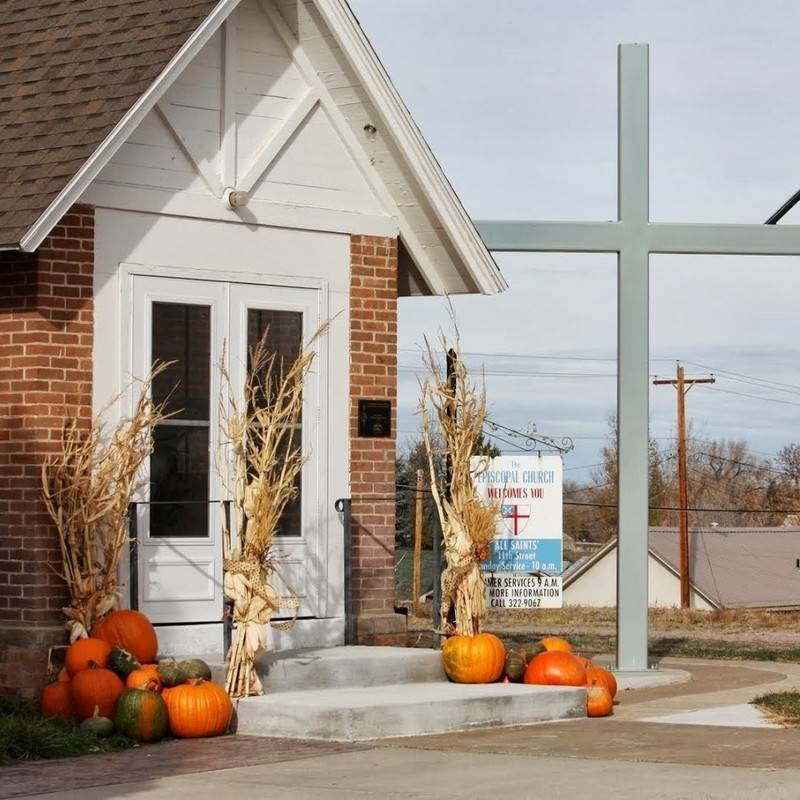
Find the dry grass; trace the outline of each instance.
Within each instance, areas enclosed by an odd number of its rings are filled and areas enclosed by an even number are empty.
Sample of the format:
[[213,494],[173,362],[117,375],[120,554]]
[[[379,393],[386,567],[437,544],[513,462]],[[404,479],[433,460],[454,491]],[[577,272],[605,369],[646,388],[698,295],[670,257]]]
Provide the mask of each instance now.
[[769,718],[787,727],[800,728],[800,691],[794,691],[776,692],[768,693],[755,698],[751,703],[764,711]]
[[[272,552],[273,539],[285,508],[298,494],[298,479],[307,456],[302,453],[297,433],[303,405],[302,394],[305,379],[317,354],[308,348],[287,366],[268,348],[268,329],[249,353],[249,364],[241,398],[232,386],[229,375],[222,365],[224,393],[220,406],[220,418],[232,459],[220,470],[228,495],[233,497],[234,519],[230,529],[224,530],[224,589],[226,597],[232,601],[236,635],[228,657],[226,689],[232,696],[260,695],[264,691],[255,668],[255,661],[267,646],[265,627],[280,609],[298,609],[298,598],[288,586],[283,596],[273,585],[276,575],[280,580],[279,565]],[[309,347],[328,329],[324,325],[311,340]],[[286,629],[292,621],[273,624]]]
[[[474,487],[475,468],[472,457],[487,417],[485,387],[478,388],[471,382],[467,369],[458,352],[458,340],[456,336],[452,378],[442,371],[439,360],[428,342],[425,362],[430,374],[422,383],[420,406],[423,436],[428,457],[432,495],[441,524],[443,548],[446,565],[441,576],[442,595],[441,616],[443,632],[471,636],[480,631],[485,611],[485,591],[479,567],[480,560],[488,555],[488,548],[496,532],[497,508],[480,501]],[[438,481],[435,464],[444,454],[435,450],[432,415],[435,419],[444,451],[451,461],[451,475],[447,487]],[[450,349],[443,335],[440,342],[445,353]],[[455,620],[451,623],[451,608]]]
[[155,405],[151,399],[151,382],[169,365],[164,364],[154,367],[151,377],[140,384],[138,398],[131,416],[120,420],[109,433],[103,421],[107,408],[95,418],[86,430],[76,418],[67,419],[62,429],[59,450],[44,461],[42,468],[43,501],[57,529],[62,559],[61,574],[69,590],[70,604],[62,609],[72,641],[87,636],[96,621],[116,605],[119,593],[118,568],[121,557],[128,545],[128,515],[130,503],[141,485],[140,468],[153,449],[152,431],[166,416],[163,405]]

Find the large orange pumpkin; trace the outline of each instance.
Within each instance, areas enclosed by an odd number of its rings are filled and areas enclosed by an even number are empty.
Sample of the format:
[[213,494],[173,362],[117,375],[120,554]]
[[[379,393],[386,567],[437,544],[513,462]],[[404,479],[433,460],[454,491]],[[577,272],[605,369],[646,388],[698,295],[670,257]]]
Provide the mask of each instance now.
[[186,683],[166,689],[162,696],[167,704],[170,730],[176,737],[187,738],[214,736],[224,733],[229,724],[233,711],[231,700],[223,688],[213,683],[200,679],[191,679]]
[[590,717],[599,717],[611,715],[613,708],[613,702],[611,694],[605,687],[598,684],[592,684],[587,689],[587,715]]
[[502,676],[505,667],[506,649],[499,638],[489,633],[481,633],[471,637],[455,635],[448,638],[442,648],[442,660],[444,671],[452,681],[460,683],[487,683],[496,681]]
[[138,611],[130,610],[117,610],[108,614],[99,621],[92,630],[92,636],[105,640],[113,647],[121,647],[131,652],[142,664],[155,662],[158,648],[156,632],[152,625],[145,615]]
[[45,686],[41,693],[40,700],[40,708],[41,712],[44,716],[51,717],[57,716],[65,719],[72,719],[72,702],[71,687],[69,682],[59,681]]
[[606,687],[613,698],[617,692],[617,683],[614,675],[609,671],[601,667],[593,666],[586,670],[587,680],[587,687],[596,684]]
[[525,672],[523,682],[527,684],[580,686],[586,686],[586,671],[580,662],[572,653],[555,650],[551,650],[540,654],[532,659]]
[[546,651],[555,651],[572,652],[572,647],[567,641],[562,638],[553,636],[548,636],[540,640],[539,644],[544,647]]
[[99,667],[106,667],[112,647],[106,642],[98,638],[90,637],[77,640],[67,648],[65,659],[65,666],[70,676],[74,677],[79,672],[88,668],[93,664]]
[[142,689],[146,689],[160,693],[163,689],[163,685],[158,672],[158,664],[145,664],[132,672],[127,676],[125,684],[127,688]]
[[92,716],[97,706],[99,716],[113,718],[117,700],[124,690],[124,684],[112,670],[96,667],[83,670],[75,675],[71,682],[73,711],[75,717],[79,722]]

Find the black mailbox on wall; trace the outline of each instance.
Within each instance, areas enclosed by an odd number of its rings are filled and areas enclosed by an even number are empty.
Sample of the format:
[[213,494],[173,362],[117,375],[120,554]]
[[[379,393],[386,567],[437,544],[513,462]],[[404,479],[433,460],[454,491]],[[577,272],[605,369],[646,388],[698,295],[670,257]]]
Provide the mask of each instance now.
[[387,400],[359,400],[359,418],[358,433],[360,437],[373,438],[391,438],[391,402]]

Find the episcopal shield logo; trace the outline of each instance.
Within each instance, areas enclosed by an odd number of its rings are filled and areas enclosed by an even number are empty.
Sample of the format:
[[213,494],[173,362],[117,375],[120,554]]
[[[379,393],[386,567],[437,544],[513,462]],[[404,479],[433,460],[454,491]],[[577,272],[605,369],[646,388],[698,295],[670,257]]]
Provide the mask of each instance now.
[[501,507],[501,513],[506,529],[514,536],[518,536],[524,531],[527,524],[531,517],[530,512],[530,506],[513,504],[503,504]]

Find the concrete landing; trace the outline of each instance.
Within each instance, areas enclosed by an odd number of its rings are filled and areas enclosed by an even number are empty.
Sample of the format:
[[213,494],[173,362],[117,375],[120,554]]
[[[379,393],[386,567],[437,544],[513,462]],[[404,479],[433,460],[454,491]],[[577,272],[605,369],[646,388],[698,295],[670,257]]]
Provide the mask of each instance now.
[[472,685],[444,682],[420,682],[402,684],[274,693],[260,697],[241,699],[238,704],[238,734],[292,737],[356,742],[389,737],[399,737],[470,730],[474,728],[519,725],[585,716],[585,692],[584,688],[533,686],[500,683]]
[[614,676],[617,682],[618,691],[624,691],[634,689],[652,688],[673,685],[688,682],[691,677],[690,673],[684,669],[668,669],[629,671],[614,671]]

